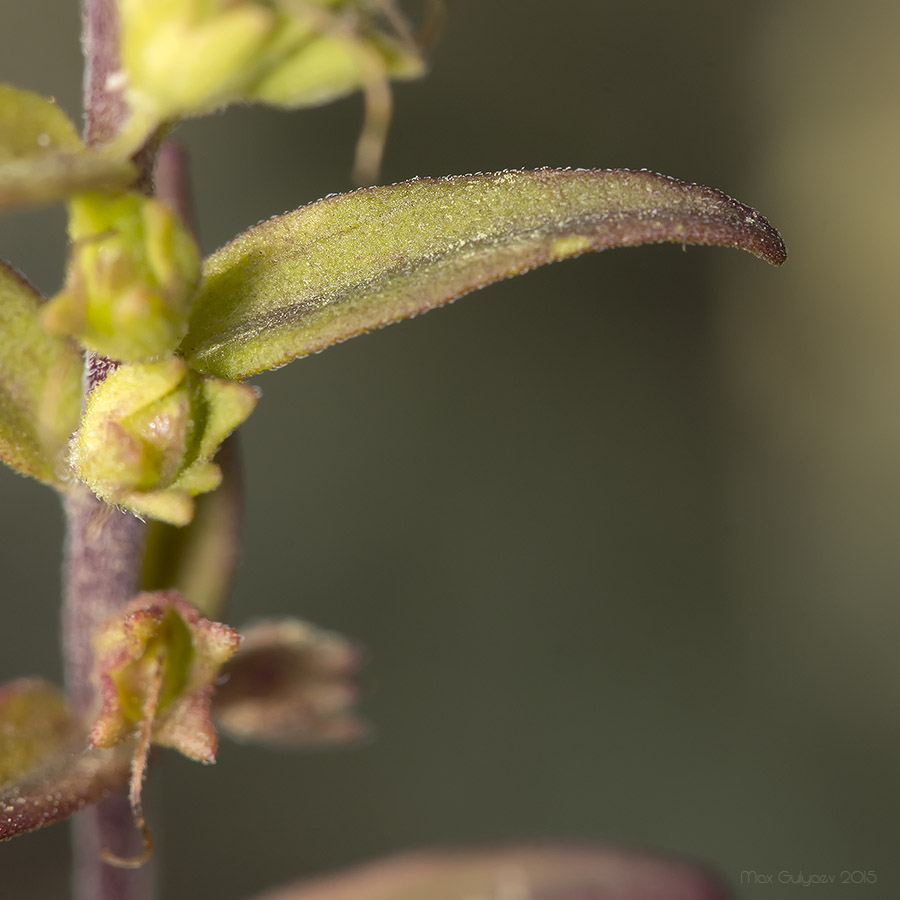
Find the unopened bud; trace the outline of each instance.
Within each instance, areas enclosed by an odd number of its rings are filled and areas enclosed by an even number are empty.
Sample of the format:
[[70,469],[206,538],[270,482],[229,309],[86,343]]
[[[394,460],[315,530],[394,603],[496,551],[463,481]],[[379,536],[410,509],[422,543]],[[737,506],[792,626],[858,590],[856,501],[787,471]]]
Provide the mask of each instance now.
[[70,236],[73,243],[65,287],[43,310],[44,323],[52,332],[72,334],[91,350],[116,360],[137,361],[174,351],[186,330],[191,301],[200,277],[200,255],[195,241],[173,212],[157,200],[137,194],[108,195],[89,193],[76,196],[70,203]]
[[365,0],[171,0],[118,0],[121,30],[121,58],[129,104],[140,120],[156,122],[205,113],[230,103],[256,101],[293,108],[324,102],[362,87],[372,76],[372,60],[379,76],[414,77],[423,73],[423,62],[416,46],[391,31]]
[[203,376],[188,369],[183,361],[175,357],[162,361],[121,366],[94,388],[72,447],[71,460],[76,473],[101,498],[137,514],[184,526],[193,516],[193,496],[217,488],[222,474],[211,459],[224,439],[251,413],[259,396],[250,386]]

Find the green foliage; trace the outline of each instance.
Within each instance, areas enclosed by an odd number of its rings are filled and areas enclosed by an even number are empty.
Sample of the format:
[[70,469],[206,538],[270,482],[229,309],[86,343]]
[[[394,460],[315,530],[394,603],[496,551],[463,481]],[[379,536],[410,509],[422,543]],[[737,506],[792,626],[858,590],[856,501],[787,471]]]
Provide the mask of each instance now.
[[758,213],[717,191],[640,170],[545,170],[418,180],[331,197],[251,228],[206,260],[203,286],[194,304],[189,331],[180,351],[199,370],[225,377],[242,378],[317,351],[355,335],[431,309],[488,283],[588,251],[664,241],[742,247],[777,265],[784,260],[784,248],[778,235]]
[[14,270],[0,262],[0,458],[12,468],[51,484],[60,485],[66,479],[64,454],[68,438],[77,425],[80,405],[81,385],[81,361],[77,350],[65,339],[46,333],[40,323],[41,300],[36,291]]
[[85,148],[67,117],[53,102],[34,93],[0,84],[0,209],[50,202],[64,198],[80,190],[100,189],[113,190],[125,187],[136,175],[136,169],[128,159],[111,156]]

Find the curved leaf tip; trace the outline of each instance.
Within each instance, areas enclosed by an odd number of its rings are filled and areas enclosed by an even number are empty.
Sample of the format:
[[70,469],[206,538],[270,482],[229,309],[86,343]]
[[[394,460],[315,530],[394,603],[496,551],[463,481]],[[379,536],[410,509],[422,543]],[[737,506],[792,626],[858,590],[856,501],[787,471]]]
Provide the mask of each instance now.
[[415,180],[333,196],[255,226],[212,255],[205,264],[206,282],[195,304],[182,352],[202,372],[237,379],[280,365],[356,335],[434,308],[477,288],[551,262],[594,250],[663,242],[742,248],[777,266],[787,258],[780,234],[758,212],[717,190],[646,171],[545,169]]

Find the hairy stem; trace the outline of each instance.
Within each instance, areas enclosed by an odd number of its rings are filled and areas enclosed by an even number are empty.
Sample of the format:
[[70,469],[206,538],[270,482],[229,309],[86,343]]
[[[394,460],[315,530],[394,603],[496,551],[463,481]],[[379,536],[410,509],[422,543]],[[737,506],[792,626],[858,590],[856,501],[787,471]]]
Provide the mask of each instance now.
[[67,684],[71,698],[83,710],[90,712],[94,702],[92,635],[120,607],[139,591],[138,581],[143,551],[144,523],[127,513],[123,513],[97,499],[89,489],[79,485],[66,494],[64,501],[67,529],[65,548],[63,630]]
[[[92,637],[98,626],[137,592],[144,540],[144,523],[101,502],[84,486],[76,486],[64,498],[67,533],[64,551],[63,639],[67,686],[73,701],[88,715],[94,703]],[[140,837],[135,829],[126,792],[112,796],[76,816],[73,825],[73,897],[77,900],[150,900],[154,891],[152,866],[129,871],[104,864],[100,854],[106,849],[122,856],[134,855],[140,846]],[[118,20],[115,0],[82,0],[82,34],[85,63],[84,93],[85,139],[90,145],[107,141],[122,128],[128,113],[122,94],[111,88],[110,76],[118,70]],[[88,393],[116,364],[88,353],[85,364],[85,388]],[[150,159],[148,155],[140,182],[148,183]]]
[[[92,637],[98,626],[136,593],[142,555],[144,526],[142,522],[99,501],[87,488],[77,487],[65,496],[64,505],[67,523],[64,574],[63,636],[67,682],[71,698],[86,712],[94,703]],[[100,854],[109,849],[125,858],[140,852],[141,841],[133,823],[128,796],[123,791],[76,815],[73,821],[73,900],[150,900],[153,894],[152,866],[137,871],[116,868],[103,862]]]

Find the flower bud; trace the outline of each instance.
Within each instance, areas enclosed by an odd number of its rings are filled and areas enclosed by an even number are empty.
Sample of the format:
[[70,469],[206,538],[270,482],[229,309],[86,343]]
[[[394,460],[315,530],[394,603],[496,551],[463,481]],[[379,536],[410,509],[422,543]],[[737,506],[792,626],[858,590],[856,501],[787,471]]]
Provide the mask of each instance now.
[[294,108],[324,102],[362,87],[372,75],[373,59],[379,76],[416,77],[424,70],[419,52],[410,42],[393,33],[364,0],[136,0],[118,0],[121,30],[121,54],[125,88],[137,121],[152,123],[204,113],[233,102],[257,101]]
[[78,476],[101,498],[137,514],[179,525],[187,524],[193,516],[193,496],[217,488],[222,474],[211,459],[224,439],[251,413],[259,395],[249,386],[204,376],[190,370],[183,361],[175,357],[162,361],[121,366],[94,388],[72,447],[71,462]]
[[[340,97],[365,86],[371,79],[390,77],[404,79],[420,77],[424,72],[424,63],[417,48],[379,29],[359,10],[352,26],[346,25],[337,11],[316,10],[316,4],[310,4],[311,10],[304,16],[299,13],[282,23],[283,43],[293,45],[293,49],[279,62],[271,67],[249,92],[250,99],[273,105],[292,108],[321,104]],[[292,41],[288,39],[291,34],[298,36]]]
[[[140,594],[100,628],[94,638],[96,663],[95,678],[99,691],[100,709],[90,734],[91,744],[96,747],[111,747],[133,735],[148,714],[153,718],[150,736],[152,743],[175,748],[191,758],[206,762],[214,762],[217,739],[209,714],[210,698],[221,667],[237,648],[241,638],[229,626],[207,620],[177,593],[170,591]],[[148,697],[154,701],[148,711]]]
[[118,0],[120,23],[122,65],[130,105],[139,118],[156,122],[206,112],[242,98],[250,81],[256,77],[275,29],[276,15],[267,3],[227,0]]
[[54,332],[72,334],[91,350],[116,360],[137,361],[174,351],[186,331],[191,301],[200,277],[200,256],[194,239],[172,211],[155,199],[136,194],[115,194],[85,193],[70,200],[70,236],[73,243],[65,287],[43,310],[44,325]]

